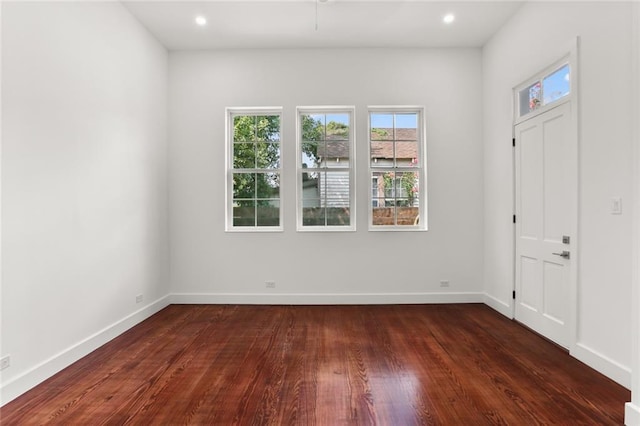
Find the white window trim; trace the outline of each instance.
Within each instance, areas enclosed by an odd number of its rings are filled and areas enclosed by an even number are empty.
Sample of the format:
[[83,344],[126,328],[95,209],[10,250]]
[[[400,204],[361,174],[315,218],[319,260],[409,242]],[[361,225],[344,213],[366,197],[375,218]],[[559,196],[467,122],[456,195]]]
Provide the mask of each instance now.
[[[283,218],[284,206],[282,192],[283,172],[284,168],[283,107],[227,107],[225,110],[225,221],[225,232],[242,233],[283,232]],[[269,226],[237,227],[233,226],[233,132],[234,130],[232,117],[235,115],[278,115],[280,118],[280,168],[277,169],[280,176],[279,220],[279,226]]]
[[[297,232],[356,232],[356,226],[356,154],[355,143],[356,137],[355,110],[355,106],[302,106],[296,108],[296,178],[296,197],[297,201],[296,212]],[[344,113],[348,113],[350,121],[349,138],[350,161],[349,168],[349,182],[350,226],[304,226],[302,217],[303,197],[303,187],[300,177],[304,170],[301,165],[302,152],[301,141],[301,114],[321,114]]]
[[[367,190],[368,196],[368,230],[374,232],[405,232],[428,231],[428,217],[427,210],[428,206],[427,197],[427,158],[426,139],[425,110],[424,106],[367,106],[367,165],[368,173],[367,178],[368,184],[370,187],[372,173],[376,170],[382,170],[382,168],[375,168],[371,167],[371,137],[370,133],[371,125],[371,113],[417,113],[419,130],[418,135],[420,139],[418,142],[419,186],[419,190],[418,194],[419,198],[419,223],[416,225],[373,225],[373,198],[371,189]],[[415,168],[405,168],[401,167],[394,170],[398,172],[409,171],[415,171]]]

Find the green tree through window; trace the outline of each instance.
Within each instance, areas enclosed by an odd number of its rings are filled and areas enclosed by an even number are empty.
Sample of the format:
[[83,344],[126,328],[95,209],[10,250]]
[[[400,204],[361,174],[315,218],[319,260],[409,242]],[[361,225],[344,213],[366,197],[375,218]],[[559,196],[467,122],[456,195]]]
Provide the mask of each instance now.
[[278,227],[280,223],[280,178],[281,156],[281,118],[279,114],[268,114],[230,113],[233,125],[232,144],[232,203],[233,227]]
[[311,229],[318,230],[322,228],[329,230],[351,230],[353,225],[351,217],[353,189],[351,184],[353,180],[353,141],[351,133],[352,111],[348,108],[318,108],[300,108],[298,118],[299,132],[297,137],[301,166],[298,184],[299,193],[298,214],[298,230]]

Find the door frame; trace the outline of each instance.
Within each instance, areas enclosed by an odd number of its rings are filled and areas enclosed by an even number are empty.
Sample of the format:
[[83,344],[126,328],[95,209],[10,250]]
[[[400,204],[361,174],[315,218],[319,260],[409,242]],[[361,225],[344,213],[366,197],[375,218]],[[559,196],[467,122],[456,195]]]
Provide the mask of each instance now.
[[[513,88],[512,92],[513,110],[512,137],[515,141],[515,129],[517,125],[542,114],[562,104],[571,102],[570,142],[570,148],[572,152],[572,160],[568,167],[567,174],[572,180],[569,185],[573,189],[570,202],[572,227],[569,231],[571,238],[571,265],[569,281],[569,306],[567,324],[569,338],[568,347],[570,354],[575,351],[578,338],[578,293],[580,254],[580,237],[579,192],[580,188],[579,163],[580,127],[579,116],[579,62],[578,58],[580,38],[576,37],[560,58],[553,61],[547,61],[549,65],[543,68]],[[570,64],[571,80],[570,93],[561,100],[542,107],[524,116],[519,117],[519,92],[530,85],[556,70],[564,64]],[[516,253],[517,243],[516,226],[515,221],[512,228],[513,244],[512,272],[513,282],[512,289],[515,295],[516,287]],[[515,219],[516,207],[516,169],[515,146],[512,150],[512,187],[513,213]],[[511,317],[515,319],[515,301],[513,297],[510,301],[511,309]]]

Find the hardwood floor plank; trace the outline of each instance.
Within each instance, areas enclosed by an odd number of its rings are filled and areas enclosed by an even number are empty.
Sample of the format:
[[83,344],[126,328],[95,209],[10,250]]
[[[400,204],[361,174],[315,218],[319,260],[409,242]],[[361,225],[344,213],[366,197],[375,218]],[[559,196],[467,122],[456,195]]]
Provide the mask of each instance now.
[[61,424],[66,425],[139,425],[160,424],[225,425],[519,425],[550,424],[621,425],[625,403],[630,399],[630,392],[569,356],[565,351],[483,305],[465,305],[306,306],[172,305],[148,319],[0,409],[1,425]]

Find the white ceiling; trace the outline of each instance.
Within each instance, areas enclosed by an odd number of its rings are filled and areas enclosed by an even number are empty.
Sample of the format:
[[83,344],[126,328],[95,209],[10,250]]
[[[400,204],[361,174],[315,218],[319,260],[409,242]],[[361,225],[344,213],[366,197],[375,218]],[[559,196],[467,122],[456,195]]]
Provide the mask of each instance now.
[[[140,1],[120,0],[136,18],[170,50],[229,48],[399,47],[481,47],[515,12],[522,5],[520,1],[491,1],[375,0],[260,0],[158,1]],[[448,13],[454,13],[457,19],[450,25],[443,24],[442,17]],[[208,22],[204,27],[197,26],[194,18],[199,15],[205,16]]]

